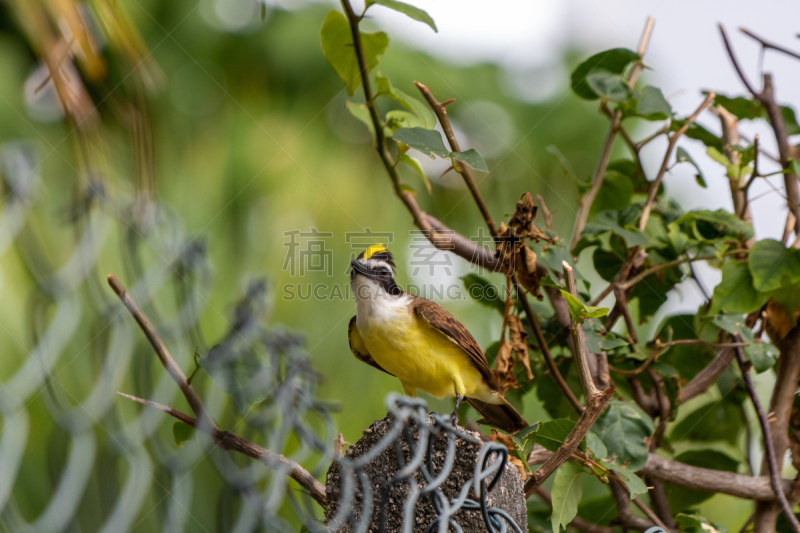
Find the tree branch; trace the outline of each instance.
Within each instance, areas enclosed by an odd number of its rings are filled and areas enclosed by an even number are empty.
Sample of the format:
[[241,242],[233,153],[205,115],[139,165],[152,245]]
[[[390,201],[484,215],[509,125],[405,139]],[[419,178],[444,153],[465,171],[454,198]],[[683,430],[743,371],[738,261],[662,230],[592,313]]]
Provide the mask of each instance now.
[[123,286],[112,273],[107,279],[110,286],[137,322],[153,348],[162,364],[172,378],[178,386],[198,420],[203,424],[214,430],[218,430],[218,428],[207,412],[201,400],[191,385],[183,372],[174,360],[147,318]]
[[[750,365],[746,362],[742,347],[736,347],[734,350],[746,389],[754,408],[760,424],[764,440],[765,459],[767,463],[771,485],[776,497],[782,508],[787,519],[796,533],[800,533],[800,524],[794,514],[780,484],[781,479],[768,421],[762,407],[750,374]],[[735,335],[734,340],[741,342],[739,335]]]
[[[626,290],[630,288],[652,274],[664,269],[686,263],[698,261],[714,260],[719,258],[719,254],[709,254],[704,256],[688,257],[682,258],[655,265],[641,272],[635,276],[617,285],[620,289]],[[737,249],[724,252],[722,256],[745,254],[750,251],[747,249]]]
[[164,412],[186,424],[206,433],[212,437],[216,445],[222,449],[236,451],[257,460],[270,468],[289,472],[289,476],[309,491],[310,496],[324,508],[327,503],[326,499],[325,486],[311,475],[299,464],[281,455],[277,454],[235,434],[215,428],[209,428],[200,423],[194,418],[182,412],[162,404],[123,393],[117,392],[121,396],[144,405],[152,407]]
[[[438,102],[427,87],[420,83],[415,81],[414,83],[428,102],[438,119],[441,125],[452,151],[456,152],[460,152],[461,150],[448,119],[445,106],[453,100],[443,103]],[[499,233],[477,186],[473,178],[469,167],[462,162],[456,160],[454,165],[456,169],[462,176],[480,211],[492,236],[496,238]]]
[[[579,332],[579,325],[572,320],[572,330],[575,353],[576,363],[586,403],[586,406],[575,425],[556,452],[535,471],[525,483],[525,494],[527,498],[562,464],[570,458],[580,443],[604,409],[611,396],[616,392],[614,388],[609,388],[604,391],[599,391],[595,385],[586,360],[586,353],[582,337]],[[564,261],[564,272],[568,289],[573,295],[577,295],[573,269]]]
[[661,167],[655,179],[651,184],[639,224],[639,230],[643,232],[648,219],[659,188],[662,180],[669,167],[669,160],[678,140],[686,131],[691,123],[695,122],[699,114],[707,107],[711,104],[715,96],[712,90],[702,103],[686,121],[684,125],[670,136],[667,150],[664,156]]
[[766,49],[772,49],[783,53],[793,58],[800,59],[800,54],[789,49],[766,40],[762,38],[746,28],[740,27],[739,29],[741,32],[757,41]]
[[[728,55],[740,79],[752,96],[764,106],[778,146],[780,164],[783,170],[790,170],[791,151],[780,106],[775,101],[771,75],[763,74],[763,88],[761,92],[757,92],[750,83],[740,66],[728,38],[725,28],[720,23],[719,28]],[[797,176],[791,172],[785,172],[784,177],[784,184],[787,200],[788,209],[794,218],[793,228],[796,235],[800,235],[800,189]],[[751,37],[755,37],[748,33]]]

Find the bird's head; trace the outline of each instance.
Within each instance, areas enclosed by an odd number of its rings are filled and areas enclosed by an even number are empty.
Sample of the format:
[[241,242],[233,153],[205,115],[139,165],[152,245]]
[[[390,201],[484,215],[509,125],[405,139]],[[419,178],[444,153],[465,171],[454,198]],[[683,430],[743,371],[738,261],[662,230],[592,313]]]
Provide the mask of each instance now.
[[356,258],[350,261],[351,271],[350,270],[351,284],[355,284],[356,280],[361,276],[367,279],[363,280],[370,285],[377,285],[385,290],[389,295],[395,295],[402,292],[396,284],[394,279],[395,271],[395,265],[391,254],[384,244],[376,244],[369,247]]

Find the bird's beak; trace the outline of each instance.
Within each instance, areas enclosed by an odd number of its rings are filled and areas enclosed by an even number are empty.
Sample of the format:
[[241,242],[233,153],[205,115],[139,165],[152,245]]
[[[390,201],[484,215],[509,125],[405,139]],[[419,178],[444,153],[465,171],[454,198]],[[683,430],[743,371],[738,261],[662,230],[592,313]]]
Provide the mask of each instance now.
[[361,274],[368,277],[372,277],[374,276],[371,271],[356,260],[351,260],[350,265],[352,269]]

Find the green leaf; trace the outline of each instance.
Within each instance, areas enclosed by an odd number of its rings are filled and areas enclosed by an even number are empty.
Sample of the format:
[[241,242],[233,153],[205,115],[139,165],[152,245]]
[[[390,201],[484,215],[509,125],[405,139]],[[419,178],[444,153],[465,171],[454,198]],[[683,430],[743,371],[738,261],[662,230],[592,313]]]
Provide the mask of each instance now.
[[347,101],[345,104],[346,109],[350,112],[352,116],[366,125],[373,137],[375,136],[375,129],[368,109],[365,104]]
[[590,100],[594,100],[599,98],[598,94],[594,91],[587,81],[587,77],[592,71],[603,70],[613,74],[622,74],[627,66],[632,62],[639,60],[639,55],[630,50],[622,48],[617,48],[595,54],[579,65],[573,72],[571,76],[571,85],[573,90],[579,97]]
[[488,172],[488,167],[482,156],[474,149],[470,149],[462,152],[450,152],[450,157],[459,161],[460,161],[477,170]]
[[602,184],[594,201],[591,206],[590,212],[592,214],[607,210],[618,210],[630,204],[634,193],[634,185],[631,179],[626,175],[612,170],[608,170],[605,175]]
[[711,307],[708,314],[717,314],[723,310],[729,313],[746,314],[758,309],[769,299],[769,294],[755,289],[753,277],[747,264],[736,260],[730,260],[723,265],[721,282],[715,288]]
[[398,163],[404,163],[412,168],[422,179],[424,183],[429,194],[432,192],[432,188],[430,182],[424,172],[420,165],[419,161],[411,157],[406,154],[402,154],[398,156]]
[[534,434],[539,427],[539,423],[535,423],[510,435],[514,446],[514,453],[520,461],[527,465],[527,459],[534,445]]
[[388,127],[393,130],[404,128],[424,127],[419,117],[412,113],[404,110],[391,110],[386,113],[386,122]]
[[686,514],[680,513],[675,516],[675,520],[679,528],[679,533],[728,533],[726,528],[713,524],[706,519],[698,515],[692,514]]
[[664,97],[660,89],[650,86],[645,86],[642,91],[642,95],[639,98],[637,104],[637,114],[642,117],[648,120],[665,120],[671,116],[672,112],[671,106]]
[[781,242],[770,239],[763,239],[754,244],[749,255],[748,265],[753,278],[754,286],[757,290],[764,292],[776,290],[800,281],[800,251],[790,248],[786,248]]
[[605,211],[598,214],[593,221],[586,224],[582,235],[601,234],[607,232],[611,232],[616,234],[623,238],[629,247],[647,245],[649,241],[646,235],[634,227],[626,223],[620,223],[619,218],[621,212]]
[[586,82],[593,92],[598,95],[611,101],[618,102],[628,101],[632,96],[632,92],[629,87],[626,80],[623,76],[605,70],[597,69],[588,73],[586,77]]
[[536,431],[532,435],[534,442],[551,451],[556,451],[573,428],[576,423],[571,420],[563,418],[541,423]]
[[445,159],[450,157],[450,152],[445,146],[441,134],[437,131],[417,127],[415,128],[400,129],[394,132],[393,136],[395,140],[402,142],[432,158],[436,156]]
[[492,308],[504,315],[505,309],[504,299],[497,286],[477,274],[471,273],[461,277],[468,295],[484,306]]
[[440,133],[436,131],[418,127],[406,128],[396,130],[393,136],[396,141],[402,142],[432,158],[436,156],[444,159],[449,158],[458,160],[478,170],[488,171],[488,168],[482,156],[476,151],[472,149],[461,152],[449,152],[445,146]]
[[720,209],[715,211],[705,210],[698,210],[689,212],[681,216],[676,222],[680,225],[687,228],[687,233],[694,234],[697,238],[712,241],[721,237],[735,237],[747,240],[753,236],[752,226],[748,223],[744,222],[730,212]]
[[789,136],[800,134],[800,126],[797,121],[795,111],[791,107],[785,106],[781,106],[781,113],[783,118],[786,134]]
[[610,403],[608,408],[598,420],[594,427],[603,441],[612,457],[616,456],[616,462],[634,471],[644,466],[648,455],[648,450],[645,440],[649,438],[653,431],[653,422],[644,412],[632,403],[615,400]]
[[[687,129],[684,134],[688,138],[698,140],[708,147],[713,147],[720,151],[723,149],[723,144],[721,138],[712,133],[708,130],[695,122],[690,122]],[[677,131],[685,125],[687,124],[686,119],[673,119],[670,123],[670,131],[673,132]]]
[[740,178],[744,171],[744,167],[732,163],[727,156],[714,147],[707,147],[707,155],[713,160],[723,165],[726,169],[726,175],[730,178]]
[[763,116],[762,106],[757,102],[748,98],[742,97],[730,97],[720,94],[716,94],[714,100],[714,105],[720,105],[739,119],[756,119]]
[[[352,96],[361,84],[361,74],[356,55],[349,23],[344,15],[333,9],[324,20],[321,32],[321,43],[323,53],[326,59],[346,85],[348,94]],[[368,72],[377,65],[378,58],[385,50],[389,41],[387,35],[383,32],[375,33],[360,33],[361,48],[362,48]]]
[[561,465],[556,472],[551,493],[553,510],[551,520],[553,532],[557,533],[574,519],[577,514],[578,506],[582,497],[582,487],[580,476],[586,472],[582,466],[572,461],[568,461]]
[[173,424],[173,437],[175,442],[177,446],[182,447],[183,443],[190,440],[194,437],[194,428],[186,423],[178,421]]
[[676,153],[676,160],[678,163],[682,162],[686,162],[690,163],[694,167],[697,172],[695,178],[698,184],[703,188],[707,188],[707,184],[701,169],[684,148],[678,146]]
[[629,493],[629,497],[632,501],[634,499],[639,495],[648,493],[648,488],[642,479],[631,470],[626,468],[613,468],[614,472],[624,481]]
[[758,373],[764,372],[774,366],[780,353],[777,347],[770,343],[756,340],[747,346],[743,350],[748,359],[753,365],[754,370]]
[[566,290],[560,289],[563,296],[567,302],[569,307],[570,313],[576,323],[583,323],[584,320],[588,318],[598,318],[604,316],[609,312],[609,308],[604,308],[586,305]]
[[402,13],[415,20],[427,24],[434,32],[438,32],[437,28],[434,21],[427,12],[414,6],[395,0],[367,0],[366,7],[368,8],[373,5],[381,5],[399,12]]
[[436,120],[432,112],[427,105],[401,90],[393,86],[388,78],[378,75],[376,78],[376,95],[385,96],[392,99],[417,116],[419,121],[419,125],[426,129],[433,129],[436,124]]
[[601,460],[605,458],[608,453],[602,439],[593,432],[589,431],[587,434],[585,439],[586,443],[586,448],[592,452],[593,457],[597,460]]

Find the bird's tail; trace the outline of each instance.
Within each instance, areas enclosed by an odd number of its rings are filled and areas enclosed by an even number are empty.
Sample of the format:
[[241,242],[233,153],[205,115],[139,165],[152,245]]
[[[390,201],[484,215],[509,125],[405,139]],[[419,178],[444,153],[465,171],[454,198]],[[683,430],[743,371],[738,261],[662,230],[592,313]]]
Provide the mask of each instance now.
[[497,404],[490,404],[477,399],[468,397],[464,399],[477,411],[481,414],[488,423],[500,428],[509,433],[513,433],[522,429],[529,425],[513,406],[504,399],[502,399],[503,403]]

